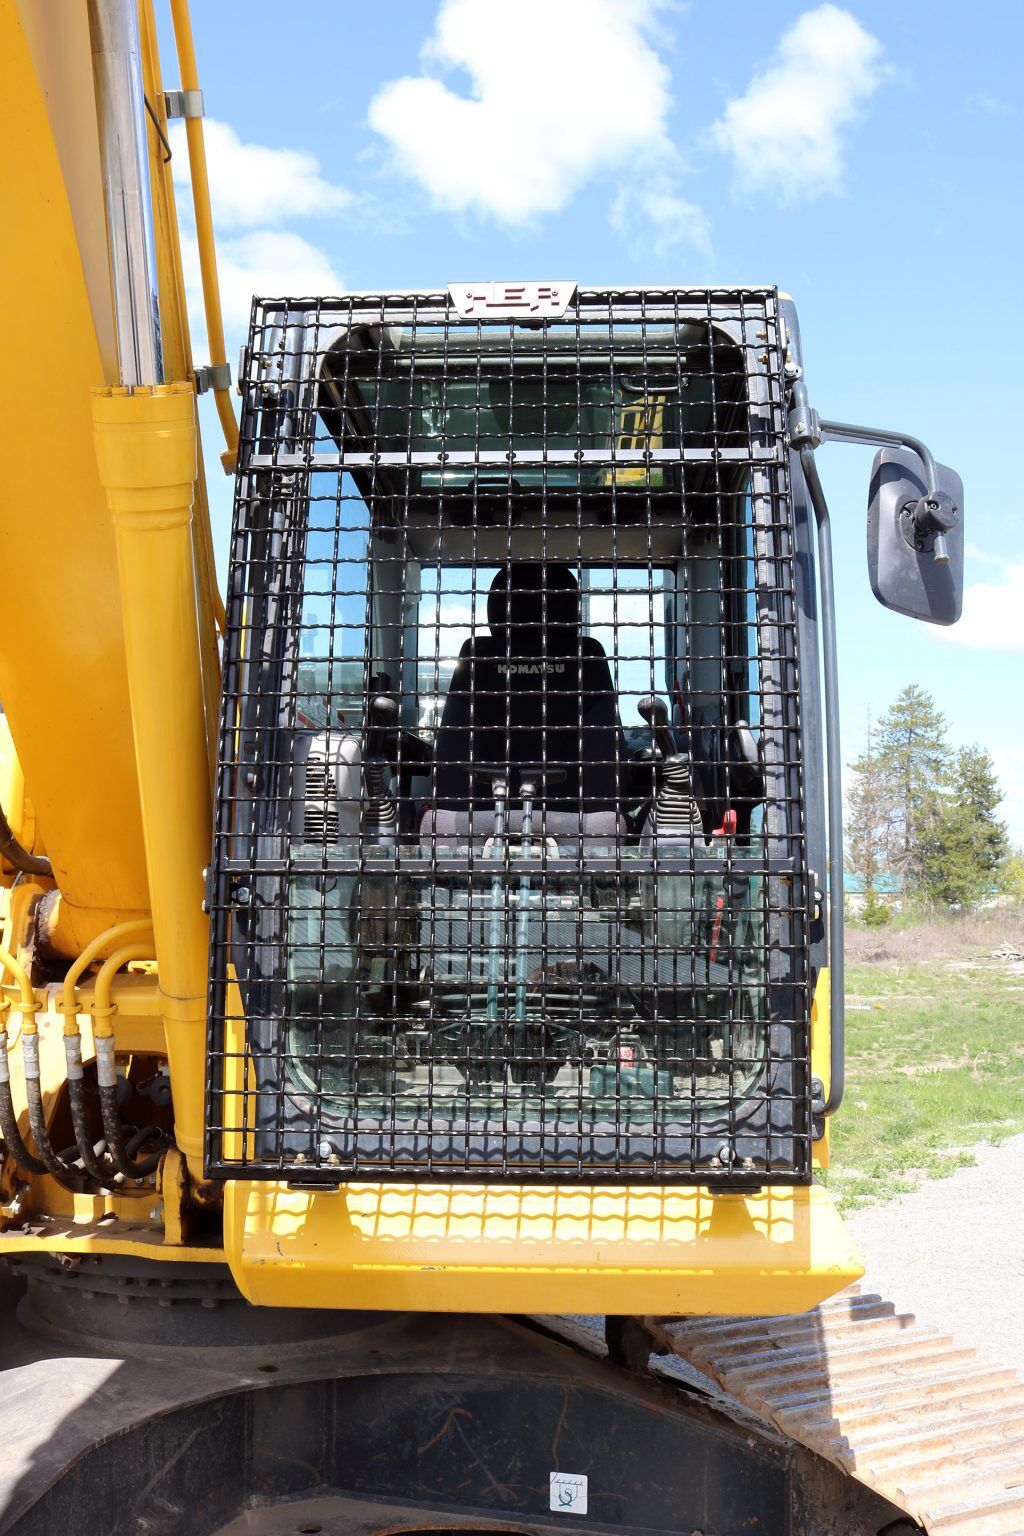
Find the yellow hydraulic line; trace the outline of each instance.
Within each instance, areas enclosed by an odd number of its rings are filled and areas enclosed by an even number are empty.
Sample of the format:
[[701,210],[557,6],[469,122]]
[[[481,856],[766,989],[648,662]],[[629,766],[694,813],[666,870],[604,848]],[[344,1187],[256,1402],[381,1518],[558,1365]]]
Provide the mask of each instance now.
[[114,942],[131,937],[138,939],[148,936],[152,947],[152,924],[147,921],[127,921],[110,928],[96,937],[80,954],[65,976],[60,1010],[64,1015],[64,1036],[73,1038],[79,1035],[78,1014],[77,984],[81,977],[103,948]]
[[[148,139],[157,281],[159,288],[163,358],[168,379],[191,379],[194,375],[172,168],[164,147],[167,123],[159,50],[152,0],[139,0],[141,56],[145,92],[155,118]],[[217,648],[217,633],[223,636],[227,627],[224,604],[217,582],[207,486],[199,454],[192,527],[195,558],[208,745],[212,772],[215,765],[219,717],[220,673]]]
[[[169,159],[159,134],[166,137],[167,123],[156,26],[152,0],[138,0],[143,77],[145,88],[156,122],[156,132],[150,136],[150,173],[153,192],[154,235],[160,292],[161,334],[166,376],[173,379],[193,376],[193,363],[173,178]],[[198,476],[194,524],[200,585],[210,602],[214,622],[221,636],[225,633],[226,616],[216,577],[211,524],[204,474]],[[219,697],[219,678],[215,680],[215,694]]]
[[[227,362],[226,355],[208,176],[202,120],[198,117],[185,118],[186,135],[190,166],[197,241],[211,366],[222,366]],[[177,51],[181,89],[186,92],[199,90],[198,73],[188,0],[169,0]],[[228,452],[222,459],[227,470],[233,469],[238,447],[239,431],[227,389],[215,389],[214,394]]]
[[24,966],[5,948],[0,947],[0,973],[9,973],[18,987],[20,995],[19,1001],[11,1005],[23,1014],[23,1033],[35,1032],[36,1026],[36,1014],[38,1006],[36,995]]
[[153,944],[143,945],[136,943],[127,944],[114,952],[103,964],[96,978],[93,1003],[91,1010],[95,1020],[94,1040],[112,1039],[114,1034],[112,1020],[117,1006],[111,1002],[111,990],[114,977],[121,967],[132,961],[153,958]]

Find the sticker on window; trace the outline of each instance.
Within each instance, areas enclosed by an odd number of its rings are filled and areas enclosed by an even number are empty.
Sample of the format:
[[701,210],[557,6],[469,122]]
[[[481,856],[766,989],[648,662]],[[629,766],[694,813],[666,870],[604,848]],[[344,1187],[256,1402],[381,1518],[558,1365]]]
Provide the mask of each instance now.
[[553,1471],[550,1475],[550,1510],[563,1513],[584,1514],[588,1513],[588,1479],[586,1475],[571,1475]]

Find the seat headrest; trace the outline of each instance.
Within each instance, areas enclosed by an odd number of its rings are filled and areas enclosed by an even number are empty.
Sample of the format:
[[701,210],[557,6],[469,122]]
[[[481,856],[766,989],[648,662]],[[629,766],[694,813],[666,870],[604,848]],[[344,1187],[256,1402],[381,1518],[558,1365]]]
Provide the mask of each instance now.
[[549,654],[571,654],[576,651],[581,617],[581,602],[577,580],[567,565],[526,562],[513,562],[498,572],[490,588],[487,601],[487,617],[492,636],[503,646],[509,643],[512,653],[543,651],[545,631]]

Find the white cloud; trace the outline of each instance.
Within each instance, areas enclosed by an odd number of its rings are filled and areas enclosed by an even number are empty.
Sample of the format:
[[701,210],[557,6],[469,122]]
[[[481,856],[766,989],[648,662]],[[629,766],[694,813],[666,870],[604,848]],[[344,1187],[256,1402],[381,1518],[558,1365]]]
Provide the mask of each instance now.
[[[336,272],[327,253],[290,230],[256,229],[217,241],[217,262],[225,330],[236,335],[248,329],[253,294],[263,297],[300,297],[336,294],[344,290],[343,280]],[[194,333],[199,331],[203,314],[198,248],[193,234],[182,235],[182,254],[188,304]],[[201,336],[195,335],[194,348],[199,357]]]
[[[298,297],[339,293],[345,286],[326,251],[292,230],[280,227],[282,222],[338,213],[353,202],[351,193],[323,178],[316,156],[304,150],[244,143],[230,124],[206,119],[204,129],[214,225],[217,236],[217,263],[229,361],[239,340],[247,331],[253,294],[269,297]],[[183,219],[182,258],[195,359],[203,362],[208,351],[197,245],[191,218],[191,195],[184,123],[171,125],[175,181],[184,186],[178,200]]]
[[671,179],[654,177],[620,187],[612,205],[610,216],[613,227],[640,251],[648,251],[660,258],[675,247],[682,244],[692,246],[707,259],[711,259],[711,223],[701,208],[680,195]]
[[969,110],[982,113],[997,118],[1006,118],[1016,115],[1016,109],[1013,104],[994,94],[986,91],[981,91],[968,96],[966,100]]
[[1020,621],[1024,609],[1024,564],[1004,566],[1002,578],[998,581],[973,583],[966,588],[962,616],[958,624],[936,631],[946,639],[972,649],[1011,652],[1024,652],[1024,627]]
[[[269,227],[294,217],[338,214],[354,201],[350,191],[323,178],[317,158],[309,151],[243,142],[233,127],[215,119],[204,119],[204,139],[215,223],[219,229]],[[179,122],[171,125],[170,133],[175,183],[188,189],[190,183],[185,124]]]
[[[424,72],[387,82],[370,101],[369,125],[389,143],[396,168],[423,187],[437,207],[457,212],[476,211],[509,226],[521,226],[561,209],[584,183],[597,175],[628,172],[639,177],[659,158],[673,154],[666,127],[670,103],[669,70],[652,45],[652,24],[663,0],[474,0],[441,0],[433,31],[423,50]],[[463,95],[430,70],[465,70],[471,89]],[[663,211],[664,228],[681,217],[681,209]]]
[[840,192],[843,179],[843,131],[858,117],[861,106],[875,91],[888,73],[881,60],[882,46],[848,11],[827,2],[802,14],[783,36],[771,62],[753,78],[744,94],[729,101],[723,115],[710,129],[712,143],[733,157],[738,187],[744,194],[769,190],[785,199]]
[[971,565],[978,564],[998,567],[1002,569],[1005,565],[1005,558],[1001,555],[991,554],[974,542],[967,542],[965,546],[965,558]]

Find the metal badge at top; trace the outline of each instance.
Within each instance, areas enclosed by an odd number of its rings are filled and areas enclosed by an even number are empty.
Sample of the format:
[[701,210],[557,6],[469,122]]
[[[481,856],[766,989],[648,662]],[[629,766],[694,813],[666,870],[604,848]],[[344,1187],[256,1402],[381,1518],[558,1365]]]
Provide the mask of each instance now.
[[570,281],[512,281],[450,283],[448,289],[451,303],[462,319],[480,318],[513,319],[519,318],[556,319],[564,315],[575,297],[577,284]]

